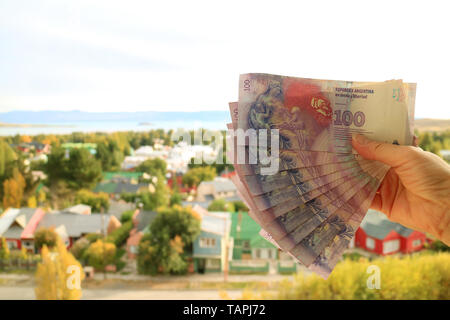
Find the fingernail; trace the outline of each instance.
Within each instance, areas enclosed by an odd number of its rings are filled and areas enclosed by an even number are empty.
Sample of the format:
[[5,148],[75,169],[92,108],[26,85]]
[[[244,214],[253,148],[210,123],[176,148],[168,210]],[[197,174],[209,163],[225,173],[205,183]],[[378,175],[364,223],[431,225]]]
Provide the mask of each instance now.
[[365,145],[365,144],[369,143],[370,140],[365,137],[365,136],[358,134],[357,134],[353,136],[353,138],[357,143],[361,145]]

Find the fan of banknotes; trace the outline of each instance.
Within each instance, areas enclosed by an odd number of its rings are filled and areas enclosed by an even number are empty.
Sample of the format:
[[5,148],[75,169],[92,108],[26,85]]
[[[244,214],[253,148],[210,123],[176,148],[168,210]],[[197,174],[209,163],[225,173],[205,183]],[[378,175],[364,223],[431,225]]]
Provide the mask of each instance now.
[[261,227],[261,235],[289,254],[296,260],[326,279],[330,274],[349,244],[369,208],[379,186],[389,168],[382,163],[363,159],[352,148],[352,135],[358,133],[378,141],[407,145],[413,143],[413,125],[416,84],[394,80],[379,82],[359,82],[307,79],[265,74],[242,74],[239,81],[239,101],[230,103],[232,123],[228,125],[228,158],[232,159],[237,175],[232,178],[240,196],[250,210],[249,214]]

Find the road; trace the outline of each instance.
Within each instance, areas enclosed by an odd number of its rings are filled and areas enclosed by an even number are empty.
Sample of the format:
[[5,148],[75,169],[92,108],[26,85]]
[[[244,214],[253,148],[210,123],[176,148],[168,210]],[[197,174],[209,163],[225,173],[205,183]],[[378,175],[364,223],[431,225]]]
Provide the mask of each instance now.
[[[149,300],[164,300],[168,299],[175,300],[212,300],[221,299],[220,295],[218,290],[137,290],[115,289],[83,289],[83,295],[82,300],[118,300],[122,299]],[[0,300],[35,300],[34,288],[30,287],[18,287],[0,286]],[[226,290],[228,296],[233,299],[237,299],[241,297],[241,290]]]

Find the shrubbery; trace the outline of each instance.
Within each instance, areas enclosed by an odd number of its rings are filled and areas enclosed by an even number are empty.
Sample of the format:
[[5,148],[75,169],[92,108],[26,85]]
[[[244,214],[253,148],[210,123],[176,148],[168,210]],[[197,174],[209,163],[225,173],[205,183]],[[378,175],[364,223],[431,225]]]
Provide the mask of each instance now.
[[126,211],[125,211],[121,214],[120,221],[122,224],[126,222],[131,221],[135,212],[135,210],[128,210]]
[[55,232],[53,228],[47,228],[41,227],[35,232],[34,237],[35,249],[39,250],[45,245],[50,249],[51,249],[56,246],[58,240],[58,236],[56,232]]
[[195,214],[191,209],[178,206],[170,208],[161,209],[151,224],[149,233],[144,235],[139,244],[137,263],[139,273],[154,275],[158,273],[169,274],[182,274],[187,272],[188,265],[187,258],[191,253],[193,240],[200,234],[200,217]]
[[125,243],[129,236],[131,230],[132,230],[133,226],[133,222],[132,221],[128,221],[124,223],[123,222],[122,226],[115,230],[110,234],[106,237],[106,242],[114,243],[116,247],[120,247],[121,246]]
[[[268,293],[256,294],[248,291],[244,293],[243,298],[252,299],[266,298],[271,299],[385,299],[393,300],[408,299],[450,299],[450,253],[441,253],[431,254],[425,253],[401,258],[393,257],[382,258],[371,261],[362,258],[358,261],[345,260],[339,263],[329,278],[325,280],[316,275],[307,275],[300,273],[295,276],[293,281],[284,280],[280,285],[277,293],[273,294]],[[369,289],[366,282],[371,274],[367,273],[367,269],[371,264],[380,267],[381,289]]]

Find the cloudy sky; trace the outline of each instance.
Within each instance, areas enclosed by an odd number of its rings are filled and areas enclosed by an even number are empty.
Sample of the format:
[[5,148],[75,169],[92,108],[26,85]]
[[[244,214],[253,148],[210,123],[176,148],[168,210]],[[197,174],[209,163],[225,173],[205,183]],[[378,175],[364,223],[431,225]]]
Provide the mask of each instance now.
[[0,0],[0,112],[15,110],[54,110],[123,111],[159,110],[174,111],[226,110],[228,101],[237,99],[238,74],[249,72],[262,72],[313,78],[380,81],[396,78],[418,83],[415,117],[450,118],[448,80],[450,76],[450,49],[448,37],[450,22],[445,1],[427,1],[422,3],[411,1],[354,1],[222,1],[147,1],[46,1]]

